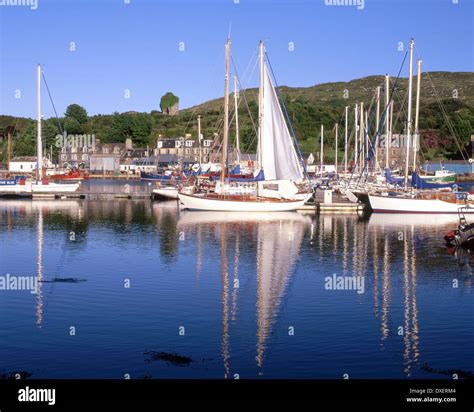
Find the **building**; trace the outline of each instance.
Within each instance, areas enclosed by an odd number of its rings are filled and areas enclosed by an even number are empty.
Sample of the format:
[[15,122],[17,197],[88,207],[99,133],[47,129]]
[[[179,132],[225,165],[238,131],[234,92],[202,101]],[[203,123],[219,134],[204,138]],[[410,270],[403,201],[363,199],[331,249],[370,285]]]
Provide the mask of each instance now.
[[32,173],[36,170],[37,166],[37,156],[24,156],[22,157],[14,157],[10,162],[9,167],[9,171],[13,173]]
[[199,162],[201,153],[201,163],[207,163],[213,160],[218,149],[216,145],[216,136],[212,139],[202,139],[200,147],[198,140],[193,138],[189,135],[185,135],[184,137],[174,138],[159,138],[157,142],[156,150],[154,150],[154,155],[158,157],[165,155],[176,155],[181,161],[186,160],[185,164],[191,162],[195,163]]

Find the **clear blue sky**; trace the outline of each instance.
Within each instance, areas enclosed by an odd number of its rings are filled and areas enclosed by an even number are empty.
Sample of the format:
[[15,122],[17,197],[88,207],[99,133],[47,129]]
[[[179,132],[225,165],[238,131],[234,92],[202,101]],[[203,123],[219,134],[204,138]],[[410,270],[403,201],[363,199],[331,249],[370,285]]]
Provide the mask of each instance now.
[[[179,96],[182,109],[223,95],[224,46],[230,22],[232,26],[232,55],[242,76],[260,40],[264,39],[279,85],[307,86],[330,81],[345,81],[372,74],[396,74],[403,54],[397,50],[398,42],[407,42],[412,35],[415,39],[418,56],[423,58],[423,70],[473,71],[473,0],[467,0],[415,0],[366,0],[362,11],[353,6],[327,6],[323,0],[240,0],[238,5],[231,0],[130,0],[130,5],[123,0],[39,0],[36,11],[24,6],[0,6],[0,114],[35,117],[35,68],[37,61],[42,64],[58,110],[62,114],[69,103],[80,103],[91,114],[133,110],[148,111],[159,109],[160,96],[170,90]],[[43,112],[47,118],[54,114],[45,94]],[[69,42],[76,42],[76,52],[69,52]],[[124,98],[124,89],[130,89],[130,99]],[[16,89],[21,90],[21,99],[14,98]],[[294,51],[288,51],[288,42],[294,42]],[[185,52],[179,50],[179,42],[184,42]],[[257,80],[255,75],[249,85],[255,85]]]

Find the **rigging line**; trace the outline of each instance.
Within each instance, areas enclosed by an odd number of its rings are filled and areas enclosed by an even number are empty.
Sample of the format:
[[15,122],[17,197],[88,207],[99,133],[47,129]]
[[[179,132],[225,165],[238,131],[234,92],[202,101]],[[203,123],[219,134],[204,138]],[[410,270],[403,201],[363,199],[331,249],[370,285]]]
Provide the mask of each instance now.
[[465,149],[461,146],[458,138],[456,135],[454,128],[451,121],[439,96],[433,82],[429,72],[425,72],[429,80],[435,95],[438,104],[441,110],[442,114],[455,141],[462,156],[466,163],[469,156]]
[[[240,105],[240,101],[243,99],[247,109],[252,125],[253,130],[255,134],[247,145],[246,150],[248,151],[253,143],[255,139],[258,134],[258,131],[251,112],[250,109],[246,95],[246,89],[243,88],[236,68],[233,59],[231,58],[232,65],[235,71],[238,83],[241,93],[239,93],[238,107]],[[255,63],[251,76],[252,75],[253,75],[256,65]]]
[[278,89],[278,84],[271,65],[268,55],[264,49],[265,55],[270,71],[275,83],[275,90],[278,97],[281,102],[282,107],[290,130],[290,133],[299,156],[299,160],[303,168],[303,172],[306,179],[310,181],[309,175],[307,171],[306,164],[304,160],[297,140],[287,111],[286,106],[280,93]]
[[58,127],[61,134],[63,134],[63,131],[59,118],[54,102],[51,95],[50,90],[45,77],[43,70],[41,70],[42,77],[46,87],[48,95],[50,99],[58,124]]
[[[395,90],[400,77],[401,72],[405,63],[408,53],[408,49],[405,53],[404,57],[400,66],[399,69],[396,79],[389,95],[389,99],[388,103],[384,108],[383,114],[384,113],[385,114],[390,104],[390,103],[393,99],[394,90]],[[349,181],[352,180],[355,171],[355,167],[354,167],[350,178]],[[365,170],[365,165],[364,168]]]

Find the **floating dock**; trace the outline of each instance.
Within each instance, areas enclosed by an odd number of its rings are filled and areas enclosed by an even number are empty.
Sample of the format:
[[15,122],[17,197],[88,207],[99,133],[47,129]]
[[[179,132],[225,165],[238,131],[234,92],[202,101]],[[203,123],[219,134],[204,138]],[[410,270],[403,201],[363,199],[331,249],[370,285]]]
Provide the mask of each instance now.
[[341,195],[328,191],[316,190],[314,200],[314,202],[303,205],[303,206],[297,210],[304,213],[325,214],[354,214],[363,213],[365,206],[363,203],[354,203],[345,198]]

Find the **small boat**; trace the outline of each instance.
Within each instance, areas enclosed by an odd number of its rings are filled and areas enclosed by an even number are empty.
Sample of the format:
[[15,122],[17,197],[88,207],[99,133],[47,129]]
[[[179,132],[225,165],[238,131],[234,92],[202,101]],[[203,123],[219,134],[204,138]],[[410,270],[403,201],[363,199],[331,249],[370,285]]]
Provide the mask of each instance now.
[[162,181],[166,182],[175,181],[180,181],[185,179],[182,175],[170,173],[169,174],[165,173],[156,173],[158,174],[145,172],[141,171],[140,176],[141,180],[148,181],[157,181],[161,182]]
[[59,173],[53,174],[48,176],[48,179],[55,181],[77,181],[90,178],[89,177],[89,175],[78,170],[71,170],[64,173]]
[[457,177],[456,173],[451,172],[443,168],[443,169],[435,171],[435,173],[434,174],[430,174],[426,172],[424,173],[426,174],[420,174],[419,177],[425,181],[431,183],[456,183],[456,177]]
[[466,208],[459,208],[459,224],[457,229],[449,232],[443,237],[448,246],[456,246],[471,250],[474,250],[474,223],[468,223],[465,217],[465,213],[469,210]]

